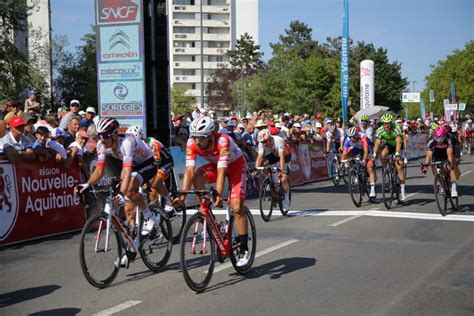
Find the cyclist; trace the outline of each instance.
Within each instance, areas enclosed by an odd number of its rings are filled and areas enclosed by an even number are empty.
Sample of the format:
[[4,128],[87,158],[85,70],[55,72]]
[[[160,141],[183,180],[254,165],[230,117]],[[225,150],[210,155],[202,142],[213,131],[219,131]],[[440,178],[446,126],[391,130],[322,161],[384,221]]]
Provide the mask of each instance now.
[[[247,219],[245,215],[242,211],[242,207],[245,199],[246,183],[246,164],[242,153],[240,149],[229,135],[216,133],[214,131],[214,121],[209,117],[200,117],[192,122],[190,126],[190,137],[188,140],[186,148],[186,165],[182,182],[182,190],[189,190],[192,184],[195,189],[203,189],[206,183],[216,183],[216,190],[218,195],[213,202],[216,207],[221,207],[225,176],[229,177],[230,199],[229,203],[235,217],[241,245],[241,252],[236,266],[245,266],[250,261],[250,254],[248,250],[248,238]],[[199,155],[210,162],[195,170],[196,155]],[[184,205],[185,194],[182,194],[175,202]]]
[[[122,163],[120,178],[121,179],[119,193],[113,198],[117,203],[125,205],[124,208],[129,210],[137,206],[144,216],[145,223],[141,233],[145,235],[149,234],[159,220],[149,209],[144,198],[138,191],[139,187],[154,177],[156,173],[156,163],[154,159],[152,150],[139,138],[131,134],[119,135],[119,122],[113,118],[107,117],[100,120],[97,126],[97,130],[99,138],[97,145],[98,162],[91,176],[87,182],[75,189],[81,193],[90,186],[98,182],[104,176],[106,156],[109,156],[114,162],[112,167],[116,167]],[[133,219],[134,215],[133,212],[126,212],[128,222],[133,227],[134,223]]]
[[328,126],[328,130],[326,132],[326,155],[328,155],[330,151],[331,147],[331,143],[334,143],[334,150],[337,151],[342,152],[343,150],[344,136],[344,131],[340,128],[336,128],[335,124],[332,124]]
[[289,210],[289,181],[288,183],[289,164],[291,160],[291,149],[290,147],[283,138],[275,135],[271,135],[269,129],[264,129],[259,132],[257,137],[258,143],[258,150],[256,162],[256,168],[260,167],[264,165],[270,165],[278,163],[280,171],[278,176],[281,180],[282,186],[285,192],[285,198],[283,202],[283,208],[285,212]]
[[467,150],[469,154],[470,153],[471,139],[474,132],[474,127],[471,119],[468,119],[464,125],[463,127],[464,135],[464,146]]
[[381,148],[380,160],[384,168],[386,164],[386,157],[391,154],[393,154],[396,162],[395,164],[400,182],[400,200],[405,201],[405,179],[403,167],[404,163],[400,158],[400,152],[403,147],[403,134],[399,126],[395,125],[393,116],[390,114],[385,114],[380,117],[382,124],[376,131],[375,136],[376,138],[374,146],[374,152],[372,158],[368,163],[368,168],[370,185],[371,187],[369,197],[373,198],[376,196],[375,189],[375,160]]
[[365,134],[369,143],[369,146],[373,146],[374,139],[372,138],[374,137],[372,128],[369,124],[369,116],[367,115],[362,115],[360,118],[360,128],[361,132]]
[[369,147],[368,138],[359,128],[355,127],[350,127],[346,132],[347,137],[344,142],[343,147],[343,152],[340,159],[344,160],[351,156],[354,157],[363,153],[362,160],[362,164],[366,164],[369,154]]
[[[421,172],[426,173],[427,169],[427,165],[432,161],[444,161],[448,160],[450,162],[451,166],[450,176],[452,185],[451,192],[451,197],[458,197],[458,194],[456,186],[456,181],[458,180],[459,170],[456,165],[454,153],[454,147],[453,138],[449,136],[446,128],[440,126],[435,129],[432,139],[430,138],[426,146],[426,152],[424,164],[422,165]],[[435,167],[433,166],[432,170],[434,175],[435,171]]]

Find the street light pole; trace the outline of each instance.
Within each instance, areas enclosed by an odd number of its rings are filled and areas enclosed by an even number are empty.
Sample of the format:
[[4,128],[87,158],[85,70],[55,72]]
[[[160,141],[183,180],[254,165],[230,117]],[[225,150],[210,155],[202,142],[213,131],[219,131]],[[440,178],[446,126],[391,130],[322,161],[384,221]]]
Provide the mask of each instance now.
[[415,92],[416,90],[415,89],[415,85],[417,82],[415,79],[413,82],[412,80],[413,86],[413,90],[411,91]]

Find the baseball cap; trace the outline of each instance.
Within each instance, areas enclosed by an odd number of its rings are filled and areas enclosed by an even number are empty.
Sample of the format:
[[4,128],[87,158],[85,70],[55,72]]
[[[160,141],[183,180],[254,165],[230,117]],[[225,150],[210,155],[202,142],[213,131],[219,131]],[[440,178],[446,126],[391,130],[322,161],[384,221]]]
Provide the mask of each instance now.
[[75,99],[70,101],[70,106],[72,106],[74,104],[78,104],[80,107],[80,102],[77,100]]
[[228,127],[235,127],[236,126],[235,122],[232,121],[232,120],[228,120],[230,121],[226,121],[228,122],[226,123]]
[[51,136],[52,138],[65,137],[65,133],[64,130],[58,127],[59,128],[54,128],[51,134]]
[[181,115],[174,115],[172,119],[173,123],[174,122],[178,120],[180,120],[185,116]]
[[265,127],[268,125],[262,120],[258,120],[255,125],[255,127]]
[[316,128],[322,128],[322,124],[320,122],[316,122],[315,125]]
[[76,133],[76,137],[80,137],[86,139],[90,138],[89,137],[86,131],[85,130],[81,130]]
[[94,107],[88,107],[85,112],[87,113],[87,112],[96,114],[96,111]]
[[278,128],[274,127],[270,127],[270,129],[269,130],[271,135],[277,135],[281,132],[280,131]]
[[29,91],[29,96],[36,94],[38,94],[38,91],[34,89]]
[[245,126],[242,124],[238,124],[237,128],[241,129],[239,128],[244,129],[245,129]]
[[86,112],[85,112],[81,110],[81,112],[80,110],[78,114],[82,116],[86,114]]
[[27,123],[19,116],[13,116],[9,123],[9,126],[16,128],[20,126],[23,126]]
[[295,123],[294,122],[293,127],[301,128],[301,124],[299,123]]

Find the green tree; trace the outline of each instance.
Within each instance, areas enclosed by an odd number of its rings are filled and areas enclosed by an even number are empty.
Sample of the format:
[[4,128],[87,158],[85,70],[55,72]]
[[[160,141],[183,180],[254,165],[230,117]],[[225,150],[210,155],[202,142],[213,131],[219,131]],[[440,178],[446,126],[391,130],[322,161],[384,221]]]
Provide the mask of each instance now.
[[39,65],[34,63],[35,55],[31,59],[27,56],[23,55],[16,47],[11,35],[18,32],[29,32],[29,36],[33,39],[41,35],[39,30],[33,30],[26,24],[27,18],[35,9],[37,1],[34,1],[29,7],[25,1],[7,0],[0,1],[0,28],[2,31],[0,35],[0,99],[17,99],[29,89],[34,88],[44,92],[47,88],[44,74],[38,67]]
[[244,33],[236,42],[236,49],[227,51],[226,55],[229,57],[229,61],[232,66],[237,69],[241,71],[241,76],[249,75],[254,73],[259,70],[263,67],[262,60],[263,53],[259,51],[261,45],[256,45],[252,37],[248,33]]
[[67,38],[63,37],[58,37],[53,40],[53,73],[55,74],[54,81],[54,93],[53,97],[56,105],[64,104],[68,104],[71,99],[76,99],[80,100],[83,106],[95,106],[98,104],[97,87],[96,49],[96,39],[95,32],[84,35],[81,40],[84,41],[84,45],[77,47],[74,53],[67,52],[64,47],[67,46]]
[[171,91],[171,107],[174,114],[184,114],[192,111],[192,107],[194,103],[194,98],[185,94],[186,90],[187,90],[185,86],[177,84],[173,84]]
[[450,87],[450,82],[454,81],[456,89],[456,102],[463,102],[467,104],[465,113],[474,112],[474,106],[474,41],[468,41],[463,50],[456,50],[444,60],[440,60],[437,64],[431,66],[432,70],[430,74],[426,76],[426,89],[422,91],[421,96],[424,100],[425,104],[429,105],[429,91],[432,90],[435,92],[435,101],[432,106],[432,110],[435,116],[439,116],[444,115],[443,99],[449,99],[451,102]]

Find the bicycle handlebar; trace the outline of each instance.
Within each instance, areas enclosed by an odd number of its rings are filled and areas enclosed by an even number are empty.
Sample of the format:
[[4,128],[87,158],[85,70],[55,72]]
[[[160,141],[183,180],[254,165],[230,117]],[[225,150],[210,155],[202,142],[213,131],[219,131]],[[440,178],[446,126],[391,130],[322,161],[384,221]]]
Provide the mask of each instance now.
[[212,186],[209,190],[205,189],[201,190],[178,190],[172,191],[170,192],[174,195],[185,194],[195,194],[200,196],[200,197],[210,194],[213,199],[218,196],[218,194],[217,190],[213,187]]

